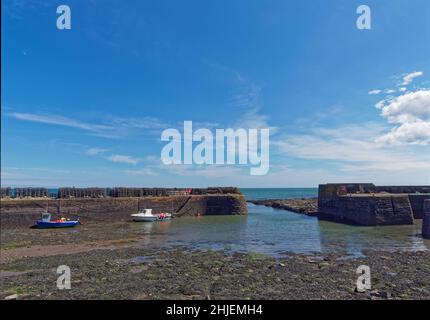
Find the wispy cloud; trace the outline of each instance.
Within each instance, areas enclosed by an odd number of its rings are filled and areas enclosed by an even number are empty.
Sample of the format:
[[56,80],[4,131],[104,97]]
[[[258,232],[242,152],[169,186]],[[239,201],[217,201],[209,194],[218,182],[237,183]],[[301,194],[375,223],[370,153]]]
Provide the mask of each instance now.
[[147,129],[163,129],[170,125],[156,118],[152,117],[122,118],[124,117],[112,117],[109,121],[113,126],[118,127],[130,128]]
[[398,85],[401,86],[406,86],[410,84],[414,79],[423,75],[423,72],[421,71],[417,71],[404,75],[402,78],[402,82]]
[[243,129],[253,128],[257,129],[264,128],[270,128],[272,133],[276,132],[276,127],[272,125],[269,125],[269,118],[266,114],[262,113],[261,97],[263,90],[263,85],[254,82],[239,71],[225,65],[216,62],[204,60],[203,62],[213,69],[226,75],[229,81],[233,83],[232,88],[232,92],[234,92],[229,99],[229,105],[237,108],[243,111],[241,117],[232,121],[232,122],[227,125],[237,128],[245,128]]
[[77,120],[59,115],[48,115],[29,113],[12,112],[5,115],[21,121],[23,121],[67,127],[86,131],[96,136],[107,138],[122,138],[133,135],[145,135],[157,133],[158,134],[160,129],[166,128],[170,125],[154,117],[131,118],[115,117],[105,117],[104,123],[90,123]]
[[430,170],[430,154],[424,154],[417,152],[413,149],[399,146],[388,146],[382,142],[375,141],[375,137],[382,136],[386,127],[371,123],[346,126],[333,129],[317,128],[310,130],[308,134],[302,135],[288,135],[279,140],[272,142],[283,155],[294,158],[310,160],[322,160],[328,163],[333,162],[345,170],[364,170],[368,168],[378,169],[384,171],[401,171],[424,167]]
[[94,132],[99,132],[105,130],[111,129],[113,128],[105,125],[91,124],[78,121],[66,117],[55,115],[43,115],[27,113],[19,113],[15,112],[7,114],[7,115],[16,119],[25,121],[41,123],[75,128],[89,131]]
[[381,93],[383,91],[379,89],[375,89],[368,92],[369,95],[377,95]]
[[396,90],[392,89],[386,89],[382,90],[378,89],[374,89],[376,90],[372,90],[367,93],[370,95],[378,95],[383,93],[386,94],[391,94],[396,92]]
[[95,156],[106,152],[110,150],[111,149],[95,148],[90,148],[86,150],[85,153],[86,154],[91,156]]
[[[54,169],[50,168],[30,167],[1,167],[1,186],[42,186],[53,187],[58,186],[58,182],[61,181],[65,182],[68,178],[73,176],[69,170]],[[61,179],[57,178],[61,176]]]
[[38,0],[12,0],[10,1],[6,1],[2,2],[2,8],[5,12],[7,16],[13,19],[23,19],[24,13],[29,11],[36,12],[40,9],[41,10],[45,10],[54,5],[48,1]]
[[251,128],[253,129],[270,128],[272,133],[276,132],[276,127],[269,125],[269,117],[261,112],[262,108],[260,101],[260,97],[262,93],[262,87],[246,79],[246,77],[237,72],[235,72],[236,79],[240,86],[240,90],[241,92],[233,96],[232,100],[232,104],[237,107],[241,107],[245,110],[241,117],[232,125],[237,128],[239,127],[246,129]]
[[126,174],[134,176],[134,175],[151,176],[156,176],[158,175],[156,171],[155,171],[151,168],[147,167],[149,168],[144,168],[136,170],[126,170],[125,172]]
[[112,162],[117,163],[130,164],[135,165],[139,163],[140,161],[140,159],[131,156],[125,155],[111,155],[110,157],[109,155],[106,159]]

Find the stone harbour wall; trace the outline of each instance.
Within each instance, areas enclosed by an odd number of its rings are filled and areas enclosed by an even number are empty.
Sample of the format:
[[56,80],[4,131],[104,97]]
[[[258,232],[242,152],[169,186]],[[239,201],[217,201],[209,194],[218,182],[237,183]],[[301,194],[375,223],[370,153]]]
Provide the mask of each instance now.
[[355,197],[341,196],[322,207],[319,207],[319,219],[357,225],[371,226],[376,225],[388,225],[413,224],[413,216],[408,197],[407,195],[398,195],[394,196],[388,195],[379,197],[365,196]]
[[130,220],[130,214],[136,213],[140,210],[147,208],[152,208],[154,213],[169,212],[173,213],[177,217],[183,216],[206,215],[242,215],[247,214],[247,208],[245,198],[242,194],[207,194],[205,195],[184,195],[164,197],[151,197],[105,198],[71,199],[2,199],[0,216],[1,228],[27,227],[33,225],[41,216],[41,214],[47,210],[53,214],[53,219],[63,217],[76,219],[77,217],[82,221],[102,221],[106,222],[117,221],[125,221]]
[[318,215],[320,219],[357,225],[364,225],[368,226],[383,225],[413,224],[414,218],[421,219],[423,215],[424,200],[430,199],[430,187],[424,186],[410,186],[378,187],[372,184],[327,184],[319,186],[318,207]]

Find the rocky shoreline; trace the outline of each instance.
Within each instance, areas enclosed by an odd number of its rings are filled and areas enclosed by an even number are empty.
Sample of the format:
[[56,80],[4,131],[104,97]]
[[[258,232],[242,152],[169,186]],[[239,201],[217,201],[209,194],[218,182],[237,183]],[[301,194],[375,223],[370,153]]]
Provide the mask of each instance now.
[[318,198],[296,198],[294,199],[271,199],[251,200],[247,200],[247,202],[257,205],[262,205],[273,208],[278,209],[291,211],[297,213],[305,214],[311,216],[318,216]]
[[[276,259],[258,254],[246,253],[236,253],[232,255],[222,251],[195,251],[180,247],[165,250],[133,248],[121,249],[99,249],[77,254],[24,258],[1,265],[1,287],[0,298],[35,299],[349,299],[430,299],[430,256],[429,252],[383,254],[379,252],[368,252],[366,257],[358,259],[345,259],[340,255],[307,256],[290,254],[287,258]],[[362,293],[356,291],[357,267],[364,264],[371,266],[372,288]],[[57,290],[56,285],[56,268],[61,264],[71,267],[71,290]]]
[[[165,246],[152,235],[142,234],[139,228],[135,228],[130,224],[118,222],[113,224],[94,223],[81,226],[78,233],[65,230],[44,230],[30,229],[2,230],[1,247],[0,277],[1,281],[0,299],[17,299],[430,299],[430,251],[410,252],[389,252],[374,250],[366,252],[363,257],[352,257],[345,252],[303,255],[286,252],[278,258],[256,253],[236,253],[228,251],[197,250],[181,246]],[[372,289],[363,293],[356,291],[357,269],[359,265],[368,265],[371,269]],[[57,275],[56,270],[59,265],[68,265],[71,270],[71,290],[59,290],[56,286]]]

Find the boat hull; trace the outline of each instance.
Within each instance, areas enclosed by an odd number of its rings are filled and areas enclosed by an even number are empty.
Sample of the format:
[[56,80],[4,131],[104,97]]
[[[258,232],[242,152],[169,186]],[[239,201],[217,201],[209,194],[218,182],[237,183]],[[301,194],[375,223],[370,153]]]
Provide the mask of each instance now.
[[145,215],[133,214],[135,215],[131,215],[134,222],[146,222],[163,221],[169,220],[171,219],[171,215],[160,217],[160,215]]
[[56,222],[48,221],[50,222],[44,221],[37,221],[36,227],[40,229],[53,228],[69,228],[74,227],[79,224],[79,221],[72,221]]
[[135,217],[134,216],[133,221],[138,222],[152,222],[157,220],[157,217]]
[[164,221],[169,220],[171,219],[171,215],[167,215],[166,217],[166,215],[162,217],[158,216],[158,219],[156,220],[160,221]]

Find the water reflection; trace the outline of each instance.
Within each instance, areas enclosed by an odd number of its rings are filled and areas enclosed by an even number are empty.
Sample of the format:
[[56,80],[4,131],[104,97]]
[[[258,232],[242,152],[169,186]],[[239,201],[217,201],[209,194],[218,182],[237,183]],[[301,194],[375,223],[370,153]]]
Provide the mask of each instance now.
[[202,249],[223,249],[236,252],[260,252],[275,255],[280,255],[286,252],[302,253],[327,252],[342,252],[354,256],[361,255],[364,251],[376,248],[387,251],[398,250],[430,250],[430,241],[421,239],[421,225],[418,221],[415,225],[409,226],[364,227],[358,227],[320,221],[316,218],[260,206],[249,204],[249,216],[223,216],[185,217],[168,221],[149,223],[136,223],[133,227],[140,228],[143,236],[141,244],[145,246],[167,246],[182,245]]
[[398,250],[429,250],[428,241],[424,241],[421,235],[421,221],[417,220],[414,225],[363,227],[351,226],[321,221],[319,221],[319,227],[321,235],[321,243],[324,250],[331,251],[341,248],[345,248],[350,253],[376,248],[389,251]]

